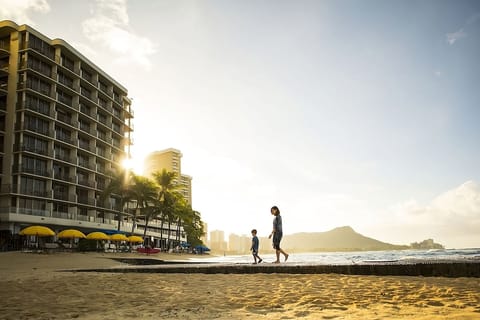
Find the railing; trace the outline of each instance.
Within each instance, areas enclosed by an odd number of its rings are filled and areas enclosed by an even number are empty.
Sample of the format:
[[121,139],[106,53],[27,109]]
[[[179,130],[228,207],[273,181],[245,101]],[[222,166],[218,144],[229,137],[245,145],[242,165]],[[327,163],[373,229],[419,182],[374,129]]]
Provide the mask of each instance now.
[[78,184],[85,186],[92,187],[96,186],[94,181],[91,181],[87,179],[78,179]]
[[53,211],[52,213],[52,217],[57,218],[66,219],[70,220],[74,219],[73,214],[66,212]]
[[35,196],[40,197],[51,197],[51,191],[49,190],[39,190],[25,189],[21,189],[20,192],[22,194]]
[[26,208],[18,207],[17,213],[22,214],[37,216],[49,217],[50,216],[50,212],[48,210],[34,209],[30,208]]
[[66,192],[54,192],[53,194],[53,198],[59,200],[67,201],[72,202],[76,202],[76,196],[74,195],[70,195]]

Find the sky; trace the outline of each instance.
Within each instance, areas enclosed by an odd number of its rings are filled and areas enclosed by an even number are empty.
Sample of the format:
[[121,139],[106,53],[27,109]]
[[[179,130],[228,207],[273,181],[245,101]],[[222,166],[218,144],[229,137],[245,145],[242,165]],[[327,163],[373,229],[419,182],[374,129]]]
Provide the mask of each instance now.
[[253,227],[263,236],[269,235],[272,227],[271,206],[278,205],[283,218],[284,233],[321,232],[348,225],[364,235],[389,243],[406,244],[431,238],[449,248],[480,247],[480,2],[460,0],[387,1],[233,0],[176,1],[146,0],[135,1],[119,0],[0,0],[0,18],[30,25],[48,37],[63,39],[128,89],[135,115],[132,152],[134,167],[140,172],[143,159],[149,152],[170,148],[180,149],[183,154],[182,173],[193,177],[193,206],[208,224],[208,229],[248,235]]

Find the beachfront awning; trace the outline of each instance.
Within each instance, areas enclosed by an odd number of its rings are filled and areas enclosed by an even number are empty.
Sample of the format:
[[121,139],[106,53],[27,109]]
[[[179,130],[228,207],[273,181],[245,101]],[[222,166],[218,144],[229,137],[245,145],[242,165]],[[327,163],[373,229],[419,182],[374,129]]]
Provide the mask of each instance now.
[[133,243],[142,243],[144,241],[141,237],[137,236],[129,236],[128,238],[128,242]]
[[74,229],[67,229],[58,233],[58,238],[71,238],[69,239],[78,238],[84,238],[86,237],[84,233],[78,230]]
[[22,235],[36,236],[41,237],[54,236],[55,232],[49,228],[44,226],[30,226],[21,230],[19,234]]
[[104,233],[102,232],[91,232],[93,233],[89,233],[86,237],[87,239],[96,240],[108,240],[111,238]]

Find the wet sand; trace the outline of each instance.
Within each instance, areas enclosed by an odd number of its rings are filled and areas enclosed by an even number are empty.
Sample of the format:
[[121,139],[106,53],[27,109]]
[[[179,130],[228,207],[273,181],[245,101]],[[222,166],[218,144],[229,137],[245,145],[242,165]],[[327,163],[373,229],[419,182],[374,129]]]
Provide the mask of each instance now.
[[165,260],[187,259],[187,255],[164,254],[148,256],[135,254],[93,254],[71,253],[39,254],[14,252],[10,253],[0,253],[0,319],[200,319],[407,319],[480,319],[480,278],[415,277],[403,276],[367,276],[332,274],[196,274],[62,272],[56,270],[96,268],[117,268],[125,265],[109,258],[155,258]]

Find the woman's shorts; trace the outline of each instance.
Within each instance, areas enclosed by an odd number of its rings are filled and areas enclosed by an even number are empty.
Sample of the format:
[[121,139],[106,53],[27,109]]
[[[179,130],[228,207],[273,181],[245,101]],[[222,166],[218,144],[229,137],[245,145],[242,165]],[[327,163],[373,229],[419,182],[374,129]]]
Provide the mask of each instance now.
[[273,236],[273,248],[277,250],[281,250],[280,245],[280,244],[283,234],[278,232],[275,232]]

